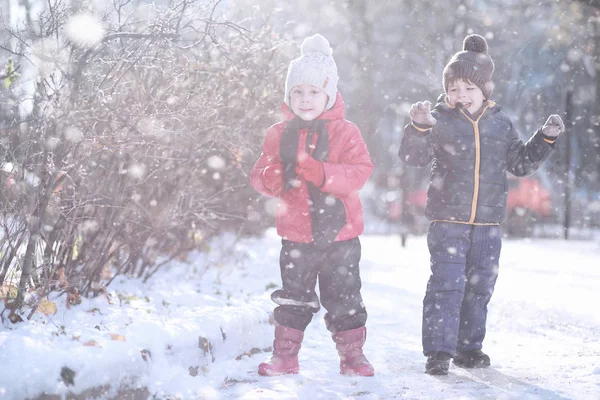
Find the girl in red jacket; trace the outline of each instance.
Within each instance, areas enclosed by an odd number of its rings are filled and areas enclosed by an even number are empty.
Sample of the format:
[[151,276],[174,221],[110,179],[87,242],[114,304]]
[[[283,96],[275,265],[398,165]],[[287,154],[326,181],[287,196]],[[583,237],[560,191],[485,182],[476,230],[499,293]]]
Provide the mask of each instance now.
[[[338,74],[330,45],[323,36],[316,34],[304,40],[301,47],[301,56],[290,63],[286,77],[284,102],[282,109],[284,120],[270,127],[267,131],[260,156],[251,173],[251,183],[256,190],[266,196],[279,198],[276,217],[278,234],[283,238],[280,259],[282,288],[272,293],[271,298],[278,305],[273,312],[276,323],[273,355],[270,361],[259,365],[259,374],[267,376],[299,373],[298,354],[306,327],[322,305],[327,310],[325,320],[340,356],[340,372],[344,374],[368,376],[374,375],[374,369],[361,351],[366,338],[367,313],[360,294],[361,283],[359,271],[361,248],[358,236],[363,232],[364,222],[358,193],[371,174],[373,167],[366,145],[358,128],[344,118],[344,104],[341,95],[337,92]],[[318,279],[320,299],[314,290]]]

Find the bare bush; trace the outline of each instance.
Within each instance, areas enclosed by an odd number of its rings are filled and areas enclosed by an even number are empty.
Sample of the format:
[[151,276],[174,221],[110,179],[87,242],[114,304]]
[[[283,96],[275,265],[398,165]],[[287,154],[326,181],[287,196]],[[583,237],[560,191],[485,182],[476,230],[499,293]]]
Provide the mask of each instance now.
[[[264,110],[276,110],[280,102],[278,79],[286,63],[277,62],[277,53],[272,50],[278,38],[265,26],[253,33],[236,24],[214,17],[219,2],[212,4],[197,0],[182,1],[171,8],[128,9],[128,0],[114,0],[114,10],[101,21],[106,31],[98,43],[82,45],[62,31],[74,11],[62,2],[51,3],[39,19],[38,29],[12,33],[20,46],[10,50],[26,61],[28,53],[24,49],[42,41],[57,52],[51,68],[38,69],[29,113],[13,112],[13,119],[6,122],[5,165],[10,165],[9,183],[1,188],[4,240],[0,263],[0,284],[11,269],[20,271],[18,307],[29,289],[38,288],[38,297],[56,289],[71,293],[96,294],[102,291],[117,272],[148,277],[165,261],[202,247],[208,238],[224,229],[240,229],[256,197],[247,184],[247,170],[254,159],[266,126],[272,123],[272,116]],[[23,107],[26,96],[11,89],[16,108]]]

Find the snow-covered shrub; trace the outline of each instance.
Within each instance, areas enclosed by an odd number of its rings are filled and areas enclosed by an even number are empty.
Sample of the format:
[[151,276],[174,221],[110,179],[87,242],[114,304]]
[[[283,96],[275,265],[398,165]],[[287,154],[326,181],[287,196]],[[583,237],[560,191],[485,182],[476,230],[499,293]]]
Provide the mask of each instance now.
[[[98,294],[116,272],[143,276],[168,258],[185,256],[190,250],[202,248],[209,237],[224,230],[243,231],[249,210],[256,206],[257,196],[248,184],[248,173],[259,152],[265,128],[274,122],[274,112],[280,105],[280,85],[287,63],[279,61],[275,45],[281,39],[265,25],[253,32],[219,17],[219,8],[200,0],[185,2],[185,7],[163,8],[153,5],[132,10],[128,0],[116,0],[102,14],[96,10],[76,10],[60,2],[43,11],[38,22],[43,26],[16,33],[24,43],[31,43],[30,65],[22,58],[25,74],[36,83],[9,89],[19,116],[5,124],[8,139],[1,142],[12,169],[0,191],[4,200],[2,221],[5,247],[0,257],[0,279],[12,268],[20,277],[20,301],[28,287],[42,288],[41,293],[56,289]],[[8,225],[20,220],[18,229]]]

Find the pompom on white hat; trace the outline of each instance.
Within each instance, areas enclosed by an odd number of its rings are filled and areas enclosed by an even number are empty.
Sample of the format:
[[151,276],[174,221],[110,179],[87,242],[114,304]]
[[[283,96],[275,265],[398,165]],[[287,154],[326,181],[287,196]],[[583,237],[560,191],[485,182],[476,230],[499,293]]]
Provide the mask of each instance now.
[[284,102],[291,107],[290,102],[290,92],[293,87],[303,84],[311,85],[319,88],[325,92],[328,96],[327,110],[333,107],[336,100],[337,90],[337,86],[339,78],[336,64],[332,56],[333,51],[327,39],[318,33],[304,39],[301,46],[301,56],[291,61],[287,73],[285,84],[285,95]]

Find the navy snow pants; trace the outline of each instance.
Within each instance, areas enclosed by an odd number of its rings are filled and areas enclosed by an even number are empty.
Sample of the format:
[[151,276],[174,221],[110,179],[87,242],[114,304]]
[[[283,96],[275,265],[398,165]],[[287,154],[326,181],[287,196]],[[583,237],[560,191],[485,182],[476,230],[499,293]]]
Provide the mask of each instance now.
[[[280,256],[280,266],[282,281],[282,288],[272,293],[271,298],[279,306],[274,309],[274,319],[280,325],[303,331],[311,321],[314,314],[320,310],[320,303],[327,310],[324,318],[328,330],[333,333],[360,328],[366,324],[367,314],[360,292],[361,282],[359,271],[359,264],[361,257],[361,247],[359,238],[337,242],[324,249],[320,249],[309,243],[301,243],[283,240]],[[319,283],[320,302],[315,291],[317,279]]]
[[431,222],[427,238],[430,255],[431,275],[429,279],[423,304],[422,338],[424,354],[442,351],[454,355],[458,351],[481,350],[486,331],[487,307],[493,292],[498,273],[499,259],[501,248],[501,229],[499,225],[482,226],[440,222]]

